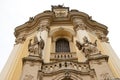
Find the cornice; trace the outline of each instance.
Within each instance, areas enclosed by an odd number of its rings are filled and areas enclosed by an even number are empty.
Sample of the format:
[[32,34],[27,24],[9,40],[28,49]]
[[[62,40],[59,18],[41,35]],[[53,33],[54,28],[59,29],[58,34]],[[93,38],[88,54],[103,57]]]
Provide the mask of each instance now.
[[43,11],[45,12],[39,14],[34,17],[32,21],[30,20],[23,24],[15,28],[15,32],[14,33],[15,37],[18,37],[20,33],[24,32],[28,32],[27,33],[32,30],[32,31],[35,30],[36,30],[36,26],[38,26],[38,25],[42,20],[47,19],[50,21],[50,24],[54,16],[54,13],[52,12],[47,12]]
[[107,31],[108,27],[102,24],[97,22],[97,21],[92,20],[92,18],[87,14],[83,12],[79,12],[78,10],[71,10],[69,13],[69,17],[73,23],[73,19],[77,18],[78,19],[82,19],[85,24],[89,26],[87,27],[91,27],[90,28],[103,31],[103,32],[106,36],[108,33],[108,29]]
[[91,18],[88,14],[81,12],[77,10],[73,10],[69,11],[68,16],[64,18],[56,18],[54,12],[49,10],[48,10],[44,11],[44,12],[37,15],[33,18],[29,18],[31,19],[25,23],[24,24],[19,26],[15,28],[15,30],[14,34],[16,38],[22,33],[23,33],[23,31],[26,36],[30,34],[32,33],[30,32],[35,32],[37,29],[37,27],[40,22],[41,21],[45,19],[48,19],[50,21],[50,25],[53,24],[58,23],[63,24],[61,23],[68,24],[73,24],[73,19],[78,18],[82,19],[85,24],[90,28],[93,30],[98,30],[102,31],[106,36],[108,33],[108,31],[106,26],[95,21],[91,19]]

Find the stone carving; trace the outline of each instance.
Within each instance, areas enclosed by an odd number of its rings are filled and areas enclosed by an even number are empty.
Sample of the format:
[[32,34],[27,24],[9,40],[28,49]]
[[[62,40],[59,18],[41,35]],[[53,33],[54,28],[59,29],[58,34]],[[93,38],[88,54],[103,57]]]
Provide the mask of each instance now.
[[104,73],[100,75],[102,79],[103,80],[111,80],[112,79],[109,74],[110,73]]
[[22,80],[33,80],[34,77],[31,75],[25,75],[24,79]]
[[98,38],[102,41],[104,42],[108,42],[109,38],[108,40],[108,36],[107,38],[104,34],[99,34]]
[[83,38],[84,43],[82,45],[80,42],[76,41],[76,45],[80,51],[81,50],[82,50],[83,54],[84,52],[86,57],[93,54],[99,53],[98,49],[97,48],[97,41],[96,39],[94,43],[93,43],[88,40],[86,36]]
[[39,42],[37,36],[34,37],[34,42],[33,43],[31,42],[32,40],[31,38],[28,45],[28,50],[30,53],[30,55],[34,55],[38,56],[38,54],[41,59],[42,57],[42,51],[44,47],[45,44],[43,39],[42,39],[40,35],[40,40]]
[[95,31],[96,34],[98,38],[99,39],[103,42],[108,42],[109,38],[107,37],[106,36],[104,33],[97,30],[98,31]]
[[69,79],[70,77],[71,76],[69,71],[66,71],[65,74],[65,78]]
[[80,19],[74,19],[73,22],[75,26],[74,29],[77,30],[82,29],[80,30],[85,30],[87,27],[85,23]]
[[58,6],[54,5],[56,6],[53,5],[50,7],[55,8],[63,8],[64,7],[64,3],[63,5],[56,5]]
[[25,36],[21,36],[21,37],[16,38],[15,42],[17,43],[15,44],[23,43],[26,39],[26,37]]
[[40,23],[39,25],[38,23],[38,29],[36,30],[40,31],[44,31],[44,30],[48,31],[49,29],[48,25],[49,26],[50,25],[49,20],[45,19],[46,20],[42,20]]

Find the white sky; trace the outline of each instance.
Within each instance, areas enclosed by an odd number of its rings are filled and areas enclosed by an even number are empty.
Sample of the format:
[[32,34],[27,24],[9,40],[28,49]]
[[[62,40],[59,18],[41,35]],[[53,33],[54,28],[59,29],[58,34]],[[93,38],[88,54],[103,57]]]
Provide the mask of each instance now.
[[92,18],[92,19],[107,26],[109,31],[108,38],[109,36],[109,41],[116,53],[119,57],[120,59],[120,48],[119,50],[120,44],[120,9],[119,11],[120,4],[120,0],[0,0],[0,72],[1,70],[5,64],[11,52],[15,42],[14,43],[15,39],[13,32],[14,34],[14,28],[24,23],[29,20],[29,17],[32,17],[44,11],[45,10],[51,10],[51,5],[54,5],[63,4],[67,7],[70,7],[70,9],[76,9],[80,11],[84,12],[93,17]]

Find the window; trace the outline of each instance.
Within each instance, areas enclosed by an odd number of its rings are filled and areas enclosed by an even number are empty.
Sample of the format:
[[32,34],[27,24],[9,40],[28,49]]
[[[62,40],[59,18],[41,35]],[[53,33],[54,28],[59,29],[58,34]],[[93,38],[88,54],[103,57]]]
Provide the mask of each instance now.
[[68,40],[64,39],[65,38],[61,38],[57,40],[56,43],[56,52],[70,52],[70,49]]

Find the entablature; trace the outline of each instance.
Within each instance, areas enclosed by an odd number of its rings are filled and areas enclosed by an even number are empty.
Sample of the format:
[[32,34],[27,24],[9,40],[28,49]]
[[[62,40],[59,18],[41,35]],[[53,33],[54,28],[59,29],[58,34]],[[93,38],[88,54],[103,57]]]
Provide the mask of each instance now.
[[[62,23],[67,24],[71,24],[75,27],[74,23],[73,22],[74,19],[80,19],[85,23],[88,28],[89,31],[89,27],[92,31],[97,30],[102,31],[106,36],[108,32],[108,31],[106,26],[95,21],[91,19],[91,18],[88,14],[81,12],[77,10],[73,10],[69,11],[69,9],[65,7],[58,7],[63,9],[64,9],[64,8],[68,10],[67,14],[68,13],[66,17],[56,17],[54,11],[52,10],[53,11],[48,10],[44,11],[44,12],[37,15],[33,18],[32,16],[29,21],[28,21],[22,25],[19,26],[15,28],[15,32],[14,33],[16,38],[20,36],[19,35],[23,34],[23,32],[26,36],[36,31],[37,31],[39,23],[43,20],[47,19],[49,22],[50,23],[49,26],[50,28],[50,25],[55,24],[64,24]],[[56,6],[55,9],[57,8]]]
[[67,70],[78,71],[76,72],[86,73],[90,72],[90,68],[88,63],[82,62],[80,62],[82,63],[73,61],[67,60],[63,60],[65,61],[61,61],[49,63],[45,63],[42,68],[44,68],[41,70],[45,73],[53,73],[58,71]]

